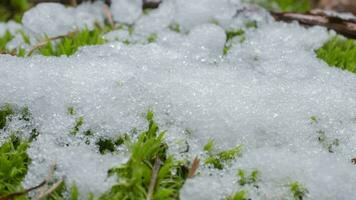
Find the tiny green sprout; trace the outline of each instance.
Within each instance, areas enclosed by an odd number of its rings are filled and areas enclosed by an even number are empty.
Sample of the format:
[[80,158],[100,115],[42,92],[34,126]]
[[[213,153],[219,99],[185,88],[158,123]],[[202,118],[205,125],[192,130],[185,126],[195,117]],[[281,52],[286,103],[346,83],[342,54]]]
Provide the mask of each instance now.
[[347,70],[353,73],[356,73],[356,40],[349,39],[345,39],[339,36],[335,36],[327,42],[320,48],[316,50],[317,57],[323,60],[330,66],[334,66],[343,70]]
[[169,25],[169,29],[172,31],[179,33],[181,32],[181,29],[179,24],[175,22],[173,23],[172,23]]
[[75,124],[70,133],[70,134],[75,135],[78,133],[81,127],[84,123],[84,117],[80,117],[76,119]]
[[223,151],[220,152],[216,154],[210,154],[205,160],[205,164],[207,165],[211,165],[215,168],[221,170],[224,168],[225,164],[226,163],[236,158],[236,157],[241,155],[242,151],[242,145],[237,145],[236,147]]
[[70,200],[78,200],[79,198],[79,191],[75,183],[74,183],[71,188],[70,193]]
[[245,39],[245,31],[242,29],[235,29],[237,30],[232,30],[226,31],[226,42],[223,50],[223,54],[226,55],[231,48],[232,46],[232,42],[231,44],[232,39],[238,36],[239,38],[240,36],[240,43],[242,43]]
[[245,22],[245,27],[248,28],[252,28],[256,29],[257,27],[257,22],[254,20],[250,21]]
[[293,196],[294,200],[302,200],[306,197],[309,192],[307,188],[300,184],[299,182],[295,181],[296,182],[292,182],[289,186],[291,192]]
[[333,153],[335,152],[335,148],[339,146],[340,144],[340,143],[339,139],[335,138],[336,139],[330,139],[330,138],[326,136],[325,132],[321,130],[319,130],[317,131],[318,135],[318,139],[319,143],[323,146],[324,149],[328,150],[329,153]]
[[71,106],[67,108],[67,114],[72,116],[76,114],[76,111],[74,107]]
[[15,112],[13,110],[11,106],[12,105],[6,104],[0,108],[0,129],[2,129],[6,126],[7,118]]
[[31,45],[31,42],[29,36],[22,30],[21,29],[20,33],[25,44],[30,45]]
[[312,116],[310,117],[311,123],[317,124],[315,123],[318,123],[318,120],[316,116]]
[[205,152],[211,153],[213,151],[214,147],[214,142],[216,142],[212,139],[209,139],[207,143],[205,144],[203,148]]
[[246,172],[244,170],[240,169],[238,169],[238,173],[237,174],[239,178],[239,185],[243,186],[246,185],[255,185],[253,186],[258,187],[257,184],[260,178],[260,171],[256,170],[253,170],[249,176],[246,176]]
[[27,106],[23,106],[25,107],[21,108],[20,113],[21,117],[20,115],[20,119],[26,121],[30,121],[31,115],[31,113],[28,107]]
[[247,194],[248,193],[244,190],[239,190],[241,191],[236,192],[232,195],[228,195],[226,198],[226,200],[247,200],[246,196]]
[[153,43],[157,41],[158,35],[155,33],[151,33],[153,34],[150,34],[147,38],[148,43]]
[[8,51],[6,47],[8,43],[9,42],[14,38],[13,34],[9,31],[7,30],[3,36],[0,36],[0,53],[8,53]]
[[144,8],[143,11],[143,15],[147,15],[154,9],[148,8]]
[[111,153],[115,151],[116,149],[114,141],[110,140],[112,139],[103,138],[99,138],[97,142],[96,143],[97,147],[98,145],[99,151],[102,155],[103,154],[110,152],[111,152]]

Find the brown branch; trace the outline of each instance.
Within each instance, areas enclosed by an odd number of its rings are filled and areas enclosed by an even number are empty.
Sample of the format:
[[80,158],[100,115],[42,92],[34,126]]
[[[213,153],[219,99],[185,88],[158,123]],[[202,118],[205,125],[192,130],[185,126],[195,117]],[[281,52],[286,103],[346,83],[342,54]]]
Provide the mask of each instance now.
[[47,190],[35,199],[33,200],[39,200],[43,199],[48,196],[56,190],[63,182],[63,180],[60,180],[58,181],[54,184]]
[[27,194],[32,191],[37,189],[45,185],[46,183],[46,181],[41,182],[39,185],[38,185],[30,188],[23,191],[12,193],[4,196],[0,196],[0,200],[11,200],[16,198],[17,197]]
[[103,12],[109,23],[112,29],[113,27],[114,29],[115,25],[114,21],[112,15],[112,14],[108,5],[106,3],[103,7]]
[[152,169],[152,173],[150,183],[148,190],[148,194],[147,195],[146,200],[152,200],[152,198],[154,191],[157,179],[158,173],[162,164],[162,162],[159,158],[158,156],[155,160],[155,161],[154,165]]
[[72,36],[77,32],[75,31],[73,32],[71,32],[65,35],[56,36],[48,38],[32,47],[27,55],[27,56],[31,56],[34,52],[35,51],[40,48],[44,47],[48,42],[60,39],[67,37]]
[[330,16],[325,13],[325,12],[318,10],[320,11],[316,11],[302,14],[303,13],[295,13],[291,12],[277,13],[271,12],[272,16],[278,21],[286,21],[284,22],[298,21],[300,24],[309,26],[313,26],[317,25],[322,26],[335,31],[338,33],[343,35],[347,37],[356,39],[356,20],[350,19],[348,20],[344,19],[334,16]]

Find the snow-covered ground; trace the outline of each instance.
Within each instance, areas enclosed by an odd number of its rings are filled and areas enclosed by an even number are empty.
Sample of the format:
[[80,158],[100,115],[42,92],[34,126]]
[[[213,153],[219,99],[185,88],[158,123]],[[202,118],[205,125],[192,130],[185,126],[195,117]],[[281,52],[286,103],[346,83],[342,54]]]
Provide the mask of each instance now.
[[[105,36],[111,42],[100,46],[88,46],[80,49],[75,55],[68,57],[45,57],[38,55],[26,58],[19,58],[6,55],[0,55],[0,104],[8,103],[29,107],[40,134],[28,150],[32,163],[24,182],[26,187],[35,185],[43,180],[52,161],[58,162],[57,177],[65,176],[68,183],[75,182],[83,195],[93,191],[97,196],[108,189],[115,180],[106,178],[108,169],[126,161],[128,157],[124,150],[120,153],[101,155],[94,143],[86,144],[80,134],[73,136],[69,134],[79,116],[85,117],[81,131],[90,129],[95,132],[94,138],[102,136],[115,136],[133,129],[144,130],[147,125],[143,115],[149,109],[153,110],[161,129],[166,130],[171,153],[177,156],[191,159],[196,155],[204,157],[203,147],[210,137],[214,139],[218,148],[226,149],[241,143],[244,147],[243,155],[232,162],[230,166],[220,172],[201,165],[199,176],[187,181],[181,192],[181,200],[197,199],[216,200],[241,189],[237,182],[236,171],[240,168],[248,170],[257,169],[262,173],[259,188],[246,188],[251,199],[291,199],[288,184],[293,181],[301,182],[309,190],[308,199],[354,199],[356,187],[356,166],[349,161],[356,156],[356,75],[330,67],[316,57],[314,50],[318,48],[333,35],[323,28],[317,27],[307,29],[295,23],[289,24],[274,21],[266,11],[259,7],[242,4],[237,0],[165,0],[158,9],[143,15],[140,0],[116,0],[110,8],[115,21],[134,24],[134,32],[129,35],[129,30],[123,29],[110,32]],[[0,26],[0,34],[7,28],[16,29],[23,28],[34,40],[45,35],[52,36],[64,34],[82,26],[92,27],[95,21],[102,23],[105,17],[101,10],[103,3],[81,5],[77,8],[66,8],[58,4],[41,4],[26,13],[22,25],[4,24]],[[242,43],[236,38],[228,54],[222,56],[226,38],[225,30],[244,28],[246,40]],[[329,140],[338,139],[340,144],[330,153],[318,140],[318,131],[323,131]],[[11,131],[25,126],[13,120],[6,132],[0,131],[2,140]],[[152,33],[157,34],[157,41],[148,45],[145,38]],[[186,140],[190,146],[190,151],[184,155],[179,154]],[[180,24],[181,33],[177,33],[168,28],[173,23]],[[257,29],[245,28],[245,23],[251,21],[257,21]],[[68,107],[73,107],[77,112],[74,117],[67,114]],[[123,40],[129,40],[132,44],[124,45]],[[20,38],[12,44],[21,45]],[[310,119],[314,116],[317,122]]]

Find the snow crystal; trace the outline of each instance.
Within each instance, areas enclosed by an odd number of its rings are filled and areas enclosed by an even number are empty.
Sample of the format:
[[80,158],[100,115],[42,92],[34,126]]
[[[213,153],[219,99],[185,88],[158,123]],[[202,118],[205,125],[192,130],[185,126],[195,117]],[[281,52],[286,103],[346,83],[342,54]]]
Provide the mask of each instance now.
[[[217,149],[225,149],[241,144],[245,147],[242,155],[221,171],[211,169],[202,165],[198,176],[187,181],[181,192],[181,199],[219,199],[243,188],[237,182],[236,169],[257,169],[262,173],[258,191],[254,188],[248,188],[248,195],[254,199],[274,199],[291,198],[288,184],[297,180],[309,189],[308,198],[313,199],[350,199],[354,198],[356,169],[349,160],[355,156],[356,137],[354,133],[356,129],[356,75],[331,67],[317,58],[314,51],[333,35],[323,28],[305,28],[295,23],[288,24],[273,21],[271,17],[259,8],[242,6],[239,2],[206,0],[197,2],[184,0],[166,1],[157,9],[143,16],[140,1],[113,0],[111,9],[116,21],[135,24],[133,33],[126,29],[115,30],[105,35],[110,42],[104,45],[84,47],[71,57],[44,57],[37,55],[27,58],[18,58],[5,55],[0,55],[0,103],[8,103],[29,107],[35,124],[40,134],[32,143],[29,152],[32,162],[25,180],[25,186],[32,186],[41,181],[46,174],[50,163],[55,160],[58,164],[57,177],[65,176],[68,184],[75,182],[83,194],[93,192],[98,196],[114,182],[106,176],[109,168],[124,162],[129,158],[126,152],[100,155],[94,140],[101,137],[114,137],[133,129],[144,130],[147,125],[143,115],[148,109],[152,109],[161,128],[167,131],[167,140],[172,147],[169,152],[179,157],[177,141],[187,141],[191,149],[184,157],[207,156],[201,151],[209,138],[215,138]],[[71,31],[82,17],[89,19],[89,24],[95,19],[101,20],[99,12],[87,11],[101,6],[82,5],[74,10],[52,3],[40,4],[25,14],[23,22],[25,29],[35,34],[59,35]],[[257,29],[245,29],[245,41],[234,40],[227,55],[223,56],[227,30],[243,27],[245,21],[257,20]],[[338,139],[340,144],[330,153],[327,145],[317,140],[321,130],[329,140]],[[13,119],[4,134],[9,135],[12,130],[23,129],[24,125]],[[69,134],[80,116],[84,122],[76,136]],[[180,32],[171,31],[168,27],[172,23],[178,23],[184,30]],[[157,33],[157,40],[152,43],[142,42],[151,33]],[[93,137],[88,143],[81,133],[87,130],[93,131]],[[75,115],[68,115],[67,110],[71,106],[77,111]],[[74,19],[69,16],[75,11],[79,17]],[[310,119],[313,115],[318,119],[313,123]],[[130,40],[130,44],[124,44],[123,40]],[[152,31],[149,23],[152,19]]]

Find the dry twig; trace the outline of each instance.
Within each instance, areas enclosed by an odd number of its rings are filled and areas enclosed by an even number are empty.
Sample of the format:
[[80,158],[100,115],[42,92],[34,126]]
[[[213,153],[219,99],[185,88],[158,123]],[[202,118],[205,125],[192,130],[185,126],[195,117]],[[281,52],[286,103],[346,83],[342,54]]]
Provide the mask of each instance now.
[[272,13],[272,15],[276,20],[280,21],[284,21],[288,22],[293,21],[297,21],[302,24],[304,25],[311,26],[317,25],[326,27],[326,28],[334,30],[340,34],[341,34],[347,37],[354,38],[356,39],[356,20],[350,19],[344,19],[334,16],[327,15],[326,13],[320,10],[316,11],[315,11],[303,14],[301,13],[286,12],[282,13]]
[[48,38],[45,40],[41,42],[40,42],[31,48],[31,49],[27,55],[27,56],[31,56],[34,52],[35,51],[40,48],[44,47],[48,42],[60,39],[74,35],[77,31],[73,31],[75,32],[71,32],[67,34],[53,37]]
[[190,168],[188,172],[188,178],[193,178],[196,173],[197,169],[199,168],[200,160],[198,157],[195,157]]
[[40,188],[46,184],[46,181],[41,182],[39,185],[38,185],[30,188],[23,191],[13,193],[3,196],[0,197],[0,200],[11,200],[16,198],[17,197],[27,194],[32,191],[37,189]]
[[158,173],[162,164],[162,161],[157,157],[155,160],[155,161],[154,165],[152,169],[152,173],[150,183],[148,190],[148,194],[147,195],[146,200],[152,200],[152,198],[156,183],[157,179]]

